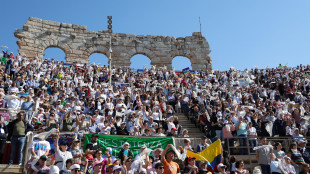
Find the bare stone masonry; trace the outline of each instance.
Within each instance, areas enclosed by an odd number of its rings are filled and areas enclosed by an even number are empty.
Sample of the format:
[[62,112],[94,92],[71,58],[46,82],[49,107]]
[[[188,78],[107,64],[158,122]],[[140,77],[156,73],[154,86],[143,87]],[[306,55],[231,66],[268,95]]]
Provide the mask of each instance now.
[[[50,47],[56,47],[62,49],[65,53],[65,58],[68,63],[89,63],[89,56],[94,53],[102,53],[108,57],[109,53],[109,40],[110,34],[106,31],[101,30],[97,32],[92,31],[88,31],[86,26],[71,24],[39,19],[40,18],[30,17],[23,27],[23,29],[17,29],[14,34],[18,39],[17,43],[19,47],[19,52],[23,53],[28,57],[42,59],[44,58],[44,50]],[[131,57],[137,54],[142,54],[150,58],[151,64],[161,67],[165,65],[168,69],[172,69],[172,59],[177,56],[183,56],[189,58],[191,62],[192,69],[196,70],[200,69],[207,70],[212,70],[212,62],[210,57],[208,56],[210,52],[209,45],[206,39],[202,36],[200,32],[195,32],[190,36],[177,38],[170,36],[137,35],[118,33],[112,33],[112,65],[119,66],[130,66],[131,62],[130,61]]]

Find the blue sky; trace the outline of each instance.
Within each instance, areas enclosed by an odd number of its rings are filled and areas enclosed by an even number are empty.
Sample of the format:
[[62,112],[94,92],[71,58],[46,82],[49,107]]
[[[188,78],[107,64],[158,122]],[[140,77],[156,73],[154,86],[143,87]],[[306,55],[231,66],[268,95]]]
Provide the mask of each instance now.
[[[232,66],[239,69],[259,67],[259,68],[276,67],[279,63],[290,66],[295,66],[299,64],[309,64],[310,38],[310,0],[304,0],[202,0],[123,0],[88,0],[55,0],[51,1],[33,0],[22,1],[18,0],[1,1],[2,24],[0,35],[0,45],[7,45],[10,51],[16,53],[18,48],[13,32],[17,28],[21,28],[30,16],[38,17],[43,19],[82,25],[86,25],[89,31],[107,30],[107,15],[113,15],[113,32],[143,35],[159,35],[180,37],[189,36],[194,32],[199,31],[199,15],[202,23],[202,32],[208,41],[210,46],[213,69],[226,70]],[[136,69],[151,62],[142,56],[135,56],[132,60]],[[45,51],[47,57],[58,57],[61,61],[65,54],[52,48]],[[174,61],[173,66],[180,70],[190,65],[189,60]],[[94,54],[90,58],[91,62],[107,62],[103,55]]]

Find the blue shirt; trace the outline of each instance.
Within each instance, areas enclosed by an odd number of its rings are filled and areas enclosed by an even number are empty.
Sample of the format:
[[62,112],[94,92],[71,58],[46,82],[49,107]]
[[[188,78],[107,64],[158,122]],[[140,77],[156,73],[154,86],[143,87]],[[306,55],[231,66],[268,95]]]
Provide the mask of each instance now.
[[[245,122],[241,122],[243,123],[240,123],[239,129],[237,131],[237,136],[244,135],[248,136],[247,135],[247,124]],[[237,126],[239,123],[238,121]]]
[[270,168],[270,173],[274,172],[281,173],[282,173],[281,170],[277,167],[279,167],[279,162],[277,161],[271,161]]

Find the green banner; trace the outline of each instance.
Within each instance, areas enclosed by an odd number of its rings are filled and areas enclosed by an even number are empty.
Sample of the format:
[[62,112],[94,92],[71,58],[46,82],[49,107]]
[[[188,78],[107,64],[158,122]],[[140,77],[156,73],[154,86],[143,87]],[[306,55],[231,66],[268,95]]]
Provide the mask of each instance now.
[[[105,149],[111,147],[113,152],[112,155],[116,157],[117,157],[120,150],[122,150],[122,145],[126,142],[130,143],[129,149],[133,152],[134,156],[140,153],[140,148],[142,145],[146,145],[147,147],[148,148],[153,150],[157,148],[160,148],[165,149],[168,144],[173,144],[173,139],[171,138],[146,138],[142,137],[137,138],[129,137],[122,137],[106,135],[102,135],[98,134],[98,138],[97,142],[102,148],[104,154]],[[88,134],[85,136],[84,145],[84,152],[86,147],[86,146],[91,140],[91,135],[93,134]]]

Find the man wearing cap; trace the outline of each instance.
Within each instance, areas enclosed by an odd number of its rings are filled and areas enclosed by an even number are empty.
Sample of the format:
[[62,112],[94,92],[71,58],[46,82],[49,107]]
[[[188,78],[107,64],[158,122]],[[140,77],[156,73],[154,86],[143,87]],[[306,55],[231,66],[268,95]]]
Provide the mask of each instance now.
[[226,168],[226,164],[225,166],[223,163],[221,163],[217,165],[218,174],[226,174],[226,170],[225,172]]
[[[175,174],[180,173],[180,169],[178,164],[174,162],[173,163],[174,156],[175,158],[175,153],[173,149],[173,145],[172,144],[168,144],[164,151],[162,152],[161,157],[161,162],[163,163],[164,167],[164,174]],[[171,147],[172,149],[170,149]]]
[[122,170],[122,167],[118,165],[115,165],[113,168],[113,174],[121,174]]
[[122,122],[121,125],[122,126],[117,126],[116,122],[114,125],[116,127],[117,135],[129,135],[129,133],[126,129],[126,122]]
[[71,174],[79,174],[81,172],[80,167],[80,165],[78,164],[74,164],[69,168],[71,172]]
[[306,147],[306,145],[307,141],[303,139],[299,140],[299,147],[298,149],[302,155],[303,158],[306,163],[309,164],[310,162],[310,152]]
[[197,145],[196,152],[199,153],[197,152],[202,152],[205,148],[209,146],[209,144],[207,144],[207,137],[206,136],[202,136],[201,139],[201,143]]
[[89,155],[86,155],[85,164],[84,173],[87,173],[88,174],[93,172],[93,167],[92,166],[94,157],[93,159],[93,156],[91,154],[87,154]]
[[90,154],[94,155],[96,151],[96,150],[100,149],[100,147],[97,142],[98,136],[97,134],[92,134],[91,138],[91,142],[88,143],[86,147],[86,151],[85,149],[86,154]]
[[47,157],[44,155],[42,156],[38,159],[34,160],[31,165],[31,169],[34,171],[31,173],[35,174],[39,174],[37,173],[44,174],[48,174],[50,169],[50,168],[46,166]]
[[123,163],[123,162],[125,159],[130,157],[133,158],[133,154],[129,148],[129,143],[127,142],[125,142],[122,147],[124,148],[119,152],[118,157],[121,161],[122,165]]

